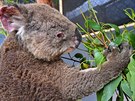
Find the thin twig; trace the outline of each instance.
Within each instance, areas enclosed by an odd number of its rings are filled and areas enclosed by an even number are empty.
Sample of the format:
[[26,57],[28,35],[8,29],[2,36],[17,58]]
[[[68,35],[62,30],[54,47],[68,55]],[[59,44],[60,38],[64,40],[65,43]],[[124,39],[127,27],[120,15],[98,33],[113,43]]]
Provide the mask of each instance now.
[[72,58],[62,57],[61,58],[69,60],[80,63],[81,62]]
[[101,39],[100,38],[91,28],[92,33],[104,44],[105,48],[108,48],[107,44]]

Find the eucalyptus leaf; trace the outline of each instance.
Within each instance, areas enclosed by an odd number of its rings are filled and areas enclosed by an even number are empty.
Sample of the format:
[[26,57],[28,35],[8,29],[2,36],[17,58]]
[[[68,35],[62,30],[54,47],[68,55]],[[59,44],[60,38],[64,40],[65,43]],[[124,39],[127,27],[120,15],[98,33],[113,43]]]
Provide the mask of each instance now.
[[131,91],[133,92],[132,99],[134,101],[135,101],[135,72],[131,72],[131,76],[130,83]]
[[114,24],[107,23],[106,25],[105,23],[105,26],[109,26],[115,29],[116,36],[119,36],[120,34],[120,30],[118,26]]
[[114,39],[113,44],[114,42],[116,46],[117,44],[117,46],[121,44],[123,40],[121,35],[120,35]]
[[101,41],[99,39],[95,38],[93,41],[94,44],[97,45],[102,45]]
[[134,58],[135,54],[133,54],[130,58],[130,64],[129,62],[128,67],[130,74],[132,73],[130,72],[134,72],[135,74],[135,59]]
[[103,94],[103,90],[105,89],[102,89],[96,93],[97,97],[97,101],[101,101]]
[[135,21],[135,12],[132,8],[128,8],[124,10],[126,15],[131,19],[134,21]]
[[132,92],[127,81],[125,80],[124,79],[121,83],[121,87],[124,92],[131,98],[132,94]]
[[84,43],[84,45],[88,50],[90,53],[93,49],[93,48],[89,43]]
[[105,63],[105,57],[102,52],[98,51],[98,49],[95,49],[94,52],[94,58],[97,65],[99,65],[103,63],[104,61]]
[[135,61],[134,57],[135,59],[135,54],[133,54],[130,58],[130,64],[129,62],[128,67],[130,75],[130,80],[128,77],[127,79],[129,83],[132,93],[133,92],[132,96],[132,100],[135,101]]
[[89,65],[85,63],[82,63],[81,66],[82,69],[86,69],[89,68]]
[[92,20],[86,20],[85,23],[85,27],[88,28],[90,27],[91,28],[95,30],[101,30],[101,26],[94,21]]
[[103,93],[101,101],[108,101],[113,95],[121,80],[122,80],[122,76],[120,74],[120,76],[106,85],[103,90]]
[[131,75],[129,71],[126,75],[128,81],[130,81]]
[[134,49],[135,49],[135,33],[131,32],[129,32],[129,40]]
[[135,50],[135,34],[133,32],[125,31],[122,35],[122,36],[124,40],[129,42]]

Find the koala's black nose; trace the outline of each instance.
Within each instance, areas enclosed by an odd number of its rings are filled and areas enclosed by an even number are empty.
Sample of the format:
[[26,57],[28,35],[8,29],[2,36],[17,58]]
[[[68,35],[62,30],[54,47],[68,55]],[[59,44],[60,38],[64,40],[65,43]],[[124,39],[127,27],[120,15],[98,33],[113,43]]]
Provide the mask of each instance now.
[[78,41],[81,42],[82,41],[82,37],[81,34],[77,28],[75,31],[75,36],[76,36]]

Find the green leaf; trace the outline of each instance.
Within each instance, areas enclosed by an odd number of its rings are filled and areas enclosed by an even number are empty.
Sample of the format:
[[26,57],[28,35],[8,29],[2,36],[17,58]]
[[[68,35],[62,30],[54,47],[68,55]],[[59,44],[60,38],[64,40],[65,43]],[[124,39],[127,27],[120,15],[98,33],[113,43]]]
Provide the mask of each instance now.
[[99,39],[95,38],[93,41],[94,44],[97,45],[102,45],[101,41]]
[[119,77],[109,83],[104,87],[103,94],[101,101],[108,101],[113,95],[121,80],[122,80],[122,76],[119,76]]
[[129,32],[129,41],[130,43],[133,47],[135,50],[135,34],[133,32]]
[[101,26],[92,20],[86,20],[85,23],[85,27],[88,28],[90,27],[91,28],[95,30],[101,30]]
[[135,21],[135,11],[133,9],[129,8],[128,8],[124,10],[126,15],[131,19],[134,21]]
[[133,32],[125,31],[122,35],[122,36],[124,40],[129,42],[135,50],[135,34]]
[[83,55],[80,53],[76,53],[74,56],[74,57],[82,59],[80,58],[83,58]]
[[7,0],[6,3],[8,4],[12,4],[16,2],[13,0]]
[[132,99],[134,101],[135,101],[135,72],[132,72],[131,75],[130,83],[131,91],[133,92]]
[[101,101],[103,94],[103,87],[101,90],[96,93],[97,97],[97,101]]
[[121,35],[120,35],[114,39],[113,44],[114,42],[116,46],[117,44],[117,46],[121,44],[123,40]]
[[81,66],[82,69],[86,69],[89,68],[89,65],[85,63],[82,63]]
[[124,92],[131,98],[132,94],[132,92],[127,81],[125,80],[124,79],[121,83],[121,87]]
[[97,65],[99,65],[103,63],[104,61],[105,63],[105,58],[102,52],[98,51],[98,49],[95,49],[94,52],[94,58]]
[[129,72],[126,74],[127,80],[128,81],[130,81],[131,75]]
[[128,67],[130,75],[130,80],[128,77],[127,79],[129,83],[132,93],[133,92],[132,96],[132,100],[135,101],[135,61],[134,57],[135,59],[135,54],[133,54],[130,58],[130,64],[129,62]]
[[93,50],[93,46],[90,45],[92,44],[85,42],[83,42],[84,45],[88,50],[90,52]]
[[135,74],[135,58],[134,60],[135,54],[133,54],[130,58],[130,64],[129,62],[128,67],[130,73],[131,75],[131,72]]
[[109,26],[115,29],[116,36],[119,36],[120,34],[120,30],[118,26],[114,24],[107,23],[106,25],[105,23],[105,26]]

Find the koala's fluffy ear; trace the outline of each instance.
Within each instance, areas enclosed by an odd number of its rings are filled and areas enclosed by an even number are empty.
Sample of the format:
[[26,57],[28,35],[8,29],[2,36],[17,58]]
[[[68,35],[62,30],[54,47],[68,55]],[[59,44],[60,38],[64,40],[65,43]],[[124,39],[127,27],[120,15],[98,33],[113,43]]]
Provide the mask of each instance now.
[[9,32],[11,32],[17,30],[21,27],[25,25],[25,21],[26,23],[24,16],[22,15],[20,10],[19,7],[15,6],[5,6],[1,8],[0,9],[0,19],[4,28]]

